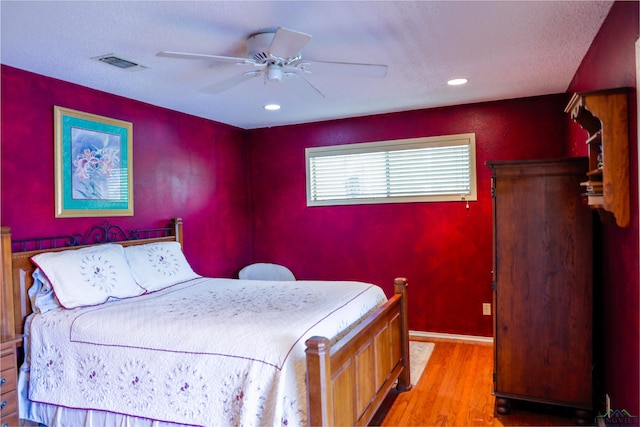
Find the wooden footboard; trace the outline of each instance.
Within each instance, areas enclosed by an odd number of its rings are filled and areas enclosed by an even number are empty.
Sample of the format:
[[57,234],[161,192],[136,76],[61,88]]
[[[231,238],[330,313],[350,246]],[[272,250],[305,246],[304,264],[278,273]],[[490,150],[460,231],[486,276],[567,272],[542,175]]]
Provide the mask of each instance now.
[[411,389],[407,313],[407,280],[399,277],[395,281],[395,295],[383,306],[347,335],[333,345],[325,337],[312,337],[306,341],[309,426],[367,426],[392,387],[396,386],[401,392]]

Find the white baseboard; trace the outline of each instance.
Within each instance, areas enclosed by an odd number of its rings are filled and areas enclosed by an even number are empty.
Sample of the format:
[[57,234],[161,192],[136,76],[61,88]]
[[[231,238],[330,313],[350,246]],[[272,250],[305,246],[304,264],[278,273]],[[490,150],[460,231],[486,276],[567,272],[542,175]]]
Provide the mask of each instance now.
[[493,338],[491,337],[478,336],[468,335],[454,334],[433,332],[415,331],[410,330],[409,333],[410,338],[414,337],[418,338],[433,339],[438,339],[457,340],[474,342],[487,343],[493,343]]

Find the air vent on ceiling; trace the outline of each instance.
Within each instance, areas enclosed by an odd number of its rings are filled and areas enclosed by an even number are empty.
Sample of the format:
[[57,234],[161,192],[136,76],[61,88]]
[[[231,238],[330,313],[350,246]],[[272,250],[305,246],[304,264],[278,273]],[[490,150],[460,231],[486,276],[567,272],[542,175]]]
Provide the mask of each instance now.
[[126,59],[124,59],[113,54],[107,54],[102,56],[91,58],[99,61],[128,71],[141,70],[148,68],[147,67]]

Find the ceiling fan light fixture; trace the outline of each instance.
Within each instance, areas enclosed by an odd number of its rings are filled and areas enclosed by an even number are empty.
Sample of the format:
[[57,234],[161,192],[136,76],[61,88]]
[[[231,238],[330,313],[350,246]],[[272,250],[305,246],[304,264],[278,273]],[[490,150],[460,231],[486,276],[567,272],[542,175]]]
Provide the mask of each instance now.
[[447,81],[448,86],[449,85],[452,86],[456,86],[463,85],[467,83],[468,83],[468,79],[464,78],[457,78]]
[[272,111],[276,111],[280,109],[282,107],[278,104],[267,104],[263,107],[265,110]]
[[281,66],[277,64],[273,64],[268,67],[267,73],[267,77],[269,81],[275,81],[281,82],[284,76],[284,73]]

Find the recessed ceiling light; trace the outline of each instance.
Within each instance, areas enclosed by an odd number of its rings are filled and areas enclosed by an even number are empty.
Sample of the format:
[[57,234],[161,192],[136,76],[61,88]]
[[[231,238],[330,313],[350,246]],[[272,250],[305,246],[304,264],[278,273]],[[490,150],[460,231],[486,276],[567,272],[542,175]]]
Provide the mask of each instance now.
[[280,105],[276,104],[268,104],[264,106],[265,111],[266,110],[273,111],[279,110],[281,107]]
[[452,79],[447,82],[448,85],[450,85],[454,86],[466,84],[468,81],[468,79],[464,78],[455,78],[457,79]]

